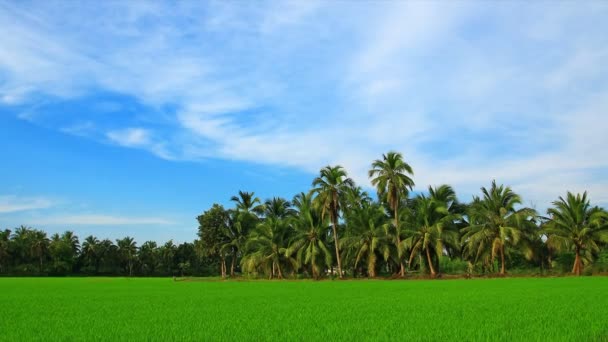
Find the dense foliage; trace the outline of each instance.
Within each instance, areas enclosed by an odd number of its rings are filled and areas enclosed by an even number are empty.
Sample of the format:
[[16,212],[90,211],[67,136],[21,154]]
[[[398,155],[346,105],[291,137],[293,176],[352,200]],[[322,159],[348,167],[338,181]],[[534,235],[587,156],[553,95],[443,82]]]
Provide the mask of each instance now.
[[376,187],[378,201],[374,200],[349,177],[345,169],[339,166],[326,166],[313,181],[310,192],[297,194],[292,200],[276,197],[263,202],[252,192],[241,192],[231,198],[235,208],[227,209],[217,203],[198,217],[198,240],[177,245],[170,241],[161,246],[150,240],[140,246],[130,237],[113,241],[88,236],[82,242],[70,231],[48,237],[45,232],[25,227],[0,232],[0,275],[62,275],[73,274],[96,275],[219,275],[223,277],[242,275],[273,278],[298,277],[319,278],[329,276],[373,277],[382,276],[404,277],[415,273],[435,277],[444,273],[469,275],[490,274],[504,275],[508,272],[539,273],[588,273],[608,271],[608,213],[602,208],[590,204],[586,194],[570,194],[555,201],[544,217],[533,209],[522,206],[522,198],[509,187],[493,182],[469,203],[460,202],[450,185],[429,187],[428,192],[411,196],[413,170],[398,152],[390,152],[372,163],[369,173],[372,185]]

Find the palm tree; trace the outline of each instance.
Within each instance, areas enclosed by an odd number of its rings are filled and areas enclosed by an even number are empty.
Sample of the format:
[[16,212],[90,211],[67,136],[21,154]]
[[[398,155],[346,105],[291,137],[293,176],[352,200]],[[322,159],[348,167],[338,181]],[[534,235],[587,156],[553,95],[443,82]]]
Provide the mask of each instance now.
[[140,246],[139,253],[139,259],[141,264],[144,271],[150,273],[154,273],[159,263],[159,259],[158,255],[159,253],[157,243],[153,241],[146,241]]
[[489,251],[490,259],[493,265],[496,255],[500,256],[501,267],[500,274],[505,275],[505,256],[507,247],[515,247],[525,236],[525,232],[533,224],[536,213],[533,209],[525,208],[517,210],[516,206],[522,202],[520,196],[512,191],[510,187],[498,186],[494,180],[490,189],[482,187],[483,199],[475,196],[468,213],[469,225],[462,229],[463,233],[462,241],[464,254],[474,258],[475,263]]
[[91,235],[85,238],[85,240],[82,245],[82,255],[87,261],[89,265],[92,264],[94,265],[96,275],[99,271],[100,257],[100,241],[95,237]]
[[164,245],[160,247],[160,256],[163,264],[166,268],[168,274],[171,274],[173,270],[174,262],[174,258],[177,247],[173,242],[173,240],[168,240]]
[[15,249],[15,255],[17,263],[26,263],[29,261],[30,251],[30,240],[32,228],[22,225],[16,229],[12,236],[13,245]]
[[80,248],[80,246],[78,238],[72,231],[65,231],[61,237],[62,240],[71,248],[74,253],[75,254],[79,252]]
[[294,215],[296,211],[291,207],[291,203],[287,200],[283,198],[279,197],[273,197],[272,199],[268,199],[264,204],[264,213],[266,217],[275,217],[283,219],[290,217]]
[[398,213],[401,200],[407,197],[409,191],[414,186],[414,182],[409,175],[413,175],[413,171],[410,165],[403,160],[403,156],[399,153],[391,151],[383,155],[382,160],[375,160],[372,164],[372,169],[368,170],[372,185],[376,187],[379,199],[384,198],[392,210],[394,215],[395,242],[400,266],[400,275],[402,278],[405,274],[405,268],[402,259],[402,253],[399,224],[399,215]]
[[435,277],[437,273],[431,255],[436,255],[438,261],[443,253],[445,246],[451,246],[457,248],[459,235],[454,225],[455,220],[460,216],[453,214],[449,211],[445,201],[439,197],[435,198],[436,193],[432,192],[430,197],[421,194],[414,199],[407,215],[408,220],[407,225],[412,228],[405,233],[409,236],[404,241],[404,246],[411,251],[408,264],[411,265],[415,257],[424,253],[426,257],[431,277]]
[[361,261],[365,262],[367,268],[368,276],[372,278],[376,276],[376,272],[378,256],[382,256],[386,263],[391,255],[391,246],[395,246],[391,243],[391,235],[389,230],[390,223],[383,207],[375,203],[367,204],[348,213],[347,218],[348,226],[345,237],[342,238],[341,245],[345,247],[347,251],[347,256],[352,255],[354,262],[355,270]]
[[326,239],[329,228],[329,223],[327,219],[323,219],[321,213],[314,208],[311,194],[300,193],[294,197],[293,203],[298,209],[298,214],[294,216],[292,221],[295,232],[293,237],[286,252],[287,255],[296,255],[296,259],[299,265],[310,265],[313,279],[318,279],[322,271],[322,267],[331,267],[332,263],[332,256],[330,251],[327,246]]
[[268,274],[270,279],[274,277],[283,278],[283,272],[282,265],[290,264],[295,268],[297,262],[287,254],[287,243],[290,238],[290,227],[285,220],[273,217],[270,217],[259,224],[251,234],[246,244],[245,249],[250,252],[243,257],[242,264],[243,269],[248,272],[255,272],[261,269],[264,273]]
[[328,213],[331,220],[339,277],[343,278],[342,268],[339,247],[339,240],[337,232],[338,220],[342,206],[342,202],[349,189],[355,186],[353,180],[347,177],[347,172],[340,166],[327,166],[320,170],[320,175],[313,180],[313,187],[312,192],[317,194],[315,200],[317,204],[321,209],[322,216],[325,217]]
[[44,231],[37,230],[33,230],[31,233],[31,250],[32,256],[36,258],[39,262],[39,270],[41,274],[43,270],[43,260],[48,252],[50,241]]
[[582,270],[583,262],[590,263],[593,257],[593,254],[599,252],[600,245],[604,243],[608,243],[608,213],[604,210],[598,207],[591,207],[589,200],[587,198],[587,192],[575,195],[568,192],[565,200],[560,196],[558,200],[553,202],[554,207],[547,210],[550,220],[546,225],[544,231],[548,237],[547,240],[547,245],[558,250],[573,250],[575,254],[575,258],[572,273],[580,275]]
[[[230,276],[235,277],[235,269],[237,262],[237,258],[244,248],[249,233],[255,226],[259,220],[256,216],[248,212],[233,210],[229,210],[228,214],[229,216],[229,223],[224,230],[224,234],[226,241],[220,246],[220,253],[222,256],[230,253],[231,259]],[[225,268],[223,272],[225,273]]]
[[136,243],[132,237],[126,237],[122,239],[117,239],[118,252],[122,259],[126,262],[128,271],[130,276],[132,276],[133,262],[137,252],[137,248]]
[[247,192],[239,191],[238,196],[232,196],[230,200],[236,203],[237,210],[242,211],[248,212],[252,212],[256,214],[260,214],[264,211],[264,207],[261,203],[261,200],[257,197],[255,197],[255,192]]

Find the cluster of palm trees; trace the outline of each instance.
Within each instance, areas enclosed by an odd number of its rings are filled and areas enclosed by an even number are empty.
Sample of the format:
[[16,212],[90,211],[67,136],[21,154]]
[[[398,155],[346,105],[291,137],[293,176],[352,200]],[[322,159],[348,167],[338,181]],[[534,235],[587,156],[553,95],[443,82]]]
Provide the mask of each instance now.
[[180,274],[190,271],[196,267],[199,274],[206,274],[200,268],[201,264],[193,243],[184,243],[176,246],[171,240],[160,246],[153,241],[147,241],[138,247],[134,239],[130,237],[117,239],[115,243],[108,239],[100,240],[93,236],[87,236],[81,244],[77,236],[72,231],[67,231],[60,235],[55,233],[49,238],[44,231],[22,226],[13,231],[7,230],[0,231],[0,274],[19,275],[65,275],[74,274],[97,275],[129,275],[162,276]]
[[568,194],[556,200],[545,216],[523,206],[521,197],[510,188],[493,182],[469,203],[460,202],[453,188],[448,185],[429,187],[428,191],[411,194],[414,185],[412,168],[398,152],[388,152],[370,165],[369,177],[378,194],[376,200],[350,179],[343,167],[325,166],[313,181],[311,190],[297,195],[291,200],[275,197],[263,202],[251,192],[241,192],[231,198],[235,208],[227,210],[217,203],[197,218],[199,224],[197,240],[176,245],[171,241],[159,246],[153,241],[148,241],[139,246],[129,237],[113,241],[89,236],[81,243],[71,231],[49,237],[44,231],[21,226],[13,232],[9,230],[0,231],[0,274],[47,274],[128,275],[161,276],[183,274],[203,276],[218,274],[222,277],[244,275],[274,278],[305,276],[317,279],[325,276],[404,277],[409,273],[424,273],[436,278],[444,270],[472,274],[506,274],[508,266],[531,270],[536,267],[556,271],[555,265],[568,265],[568,270],[577,275],[590,268],[597,258],[608,260],[608,213],[604,209],[590,204],[586,194]]
[[372,163],[369,173],[371,183],[377,190],[378,200],[374,200],[348,177],[347,172],[340,166],[328,166],[320,170],[309,192],[296,195],[291,201],[277,197],[262,202],[254,193],[242,192],[232,198],[236,208],[226,211],[218,204],[199,217],[199,248],[210,257],[217,257],[221,275],[226,278],[229,264],[232,277],[238,273],[275,278],[305,274],[316,279],[327,274],[376,277],[380,273],[403,278],[408,272],[425,270],[432,278],[440,274],[441,261],[456,260],[466,263],[466,271],[505,274],[510,256],[518,255],[535,264],[550,268],[557,256],[573,253],[574,259],[572,273],[580,275],[584,267],[590,264],[608,244],[608,213],[602,208],[591,206],[586,193],[575,195],[570,193],[554,202],[547,216],[540,216],[534,209],[523,207],[521,197],[510,188],[493,182],[489,188],[481,187],[481,197],[474,196],[470,203],[461,203],[450,185],[427,188],[429,192],[410,197],[414,184],[412,168],[399,153],[389,152]]

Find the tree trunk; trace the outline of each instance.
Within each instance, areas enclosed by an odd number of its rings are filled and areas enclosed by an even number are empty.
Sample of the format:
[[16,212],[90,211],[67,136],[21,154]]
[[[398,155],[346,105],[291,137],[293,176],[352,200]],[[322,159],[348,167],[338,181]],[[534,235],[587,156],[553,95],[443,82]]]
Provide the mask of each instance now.
[[578,276],[580,276],[581,272],[581,265],[580,250],[577,246],[575,253],[575,257],[574,266],[572,272],[573,273]]
[[276,263],[277,273],[278,279],[283,279],[283,277],[279,262]]
[[343,277],[342,273],[341,260],[339,250],[339,244],[337,232],[337,219],[335,213],[332,213],[332,226],[334,238],[336,255],[337,263],[339,278],[342,279]]
[[395,223],[396,236],[397,246],[397,252],[400,265],[400,270],[399,274],[401,278],[405,276],[405,269],[403,261],[402,261],[400,241],[398,214],[398,202],[399,204],[398,200],[395,205],[394,211],[395,219],[394,217]]
[[429,266],[429,268],[431,275],[432,278],[435,278],[436,274],[432,261],[429,250],[428,248],[425,248],[426,252],[427,259]]
[[41,274],[43,269],[43,264],[42,255],[40,255],[39,258],[39,268]]
[[230,276],[233,277],[235,276],[235,271],[234,273],[235,268],[236,256],[236,251],[233,251],[232,256],[231,267]]
[[501,258],[501,268],[500,275],[505,275],[505,261],[504,248],[504,244],[501,244],[500,250]]
[[226,266],[225,257],[222,256],[221,261],[221,276],[224,280],[226,277]]

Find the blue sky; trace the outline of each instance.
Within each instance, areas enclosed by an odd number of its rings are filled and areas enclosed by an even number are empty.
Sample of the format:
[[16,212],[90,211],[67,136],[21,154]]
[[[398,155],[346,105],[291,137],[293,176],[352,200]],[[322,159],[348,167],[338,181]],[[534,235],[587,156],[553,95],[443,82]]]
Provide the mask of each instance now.
[[370,190],[366,172],[371,161],[390,149],[402,152],[413,167],[418,191],[442,183],[452,184],[464,201],[494,180],[511,185],[528,204],[542,210],[566,191],[589,191],[592,202],[608,205],[608,34],[608,4],[604,2],[446,2],[201,2],[150,2],[0,1],[0,228],[25,224],[55,232],[71,229],[83,238],[86,234],[114,238],[130,235],[142,243],[145,239],[187,241],[196,237],[196,216],[216,201],[225,204],[239,190],[255,191],[262,199],[275,195],[289,197],[308,188],[316,172],[326,164],[343,164],[358,183]]

